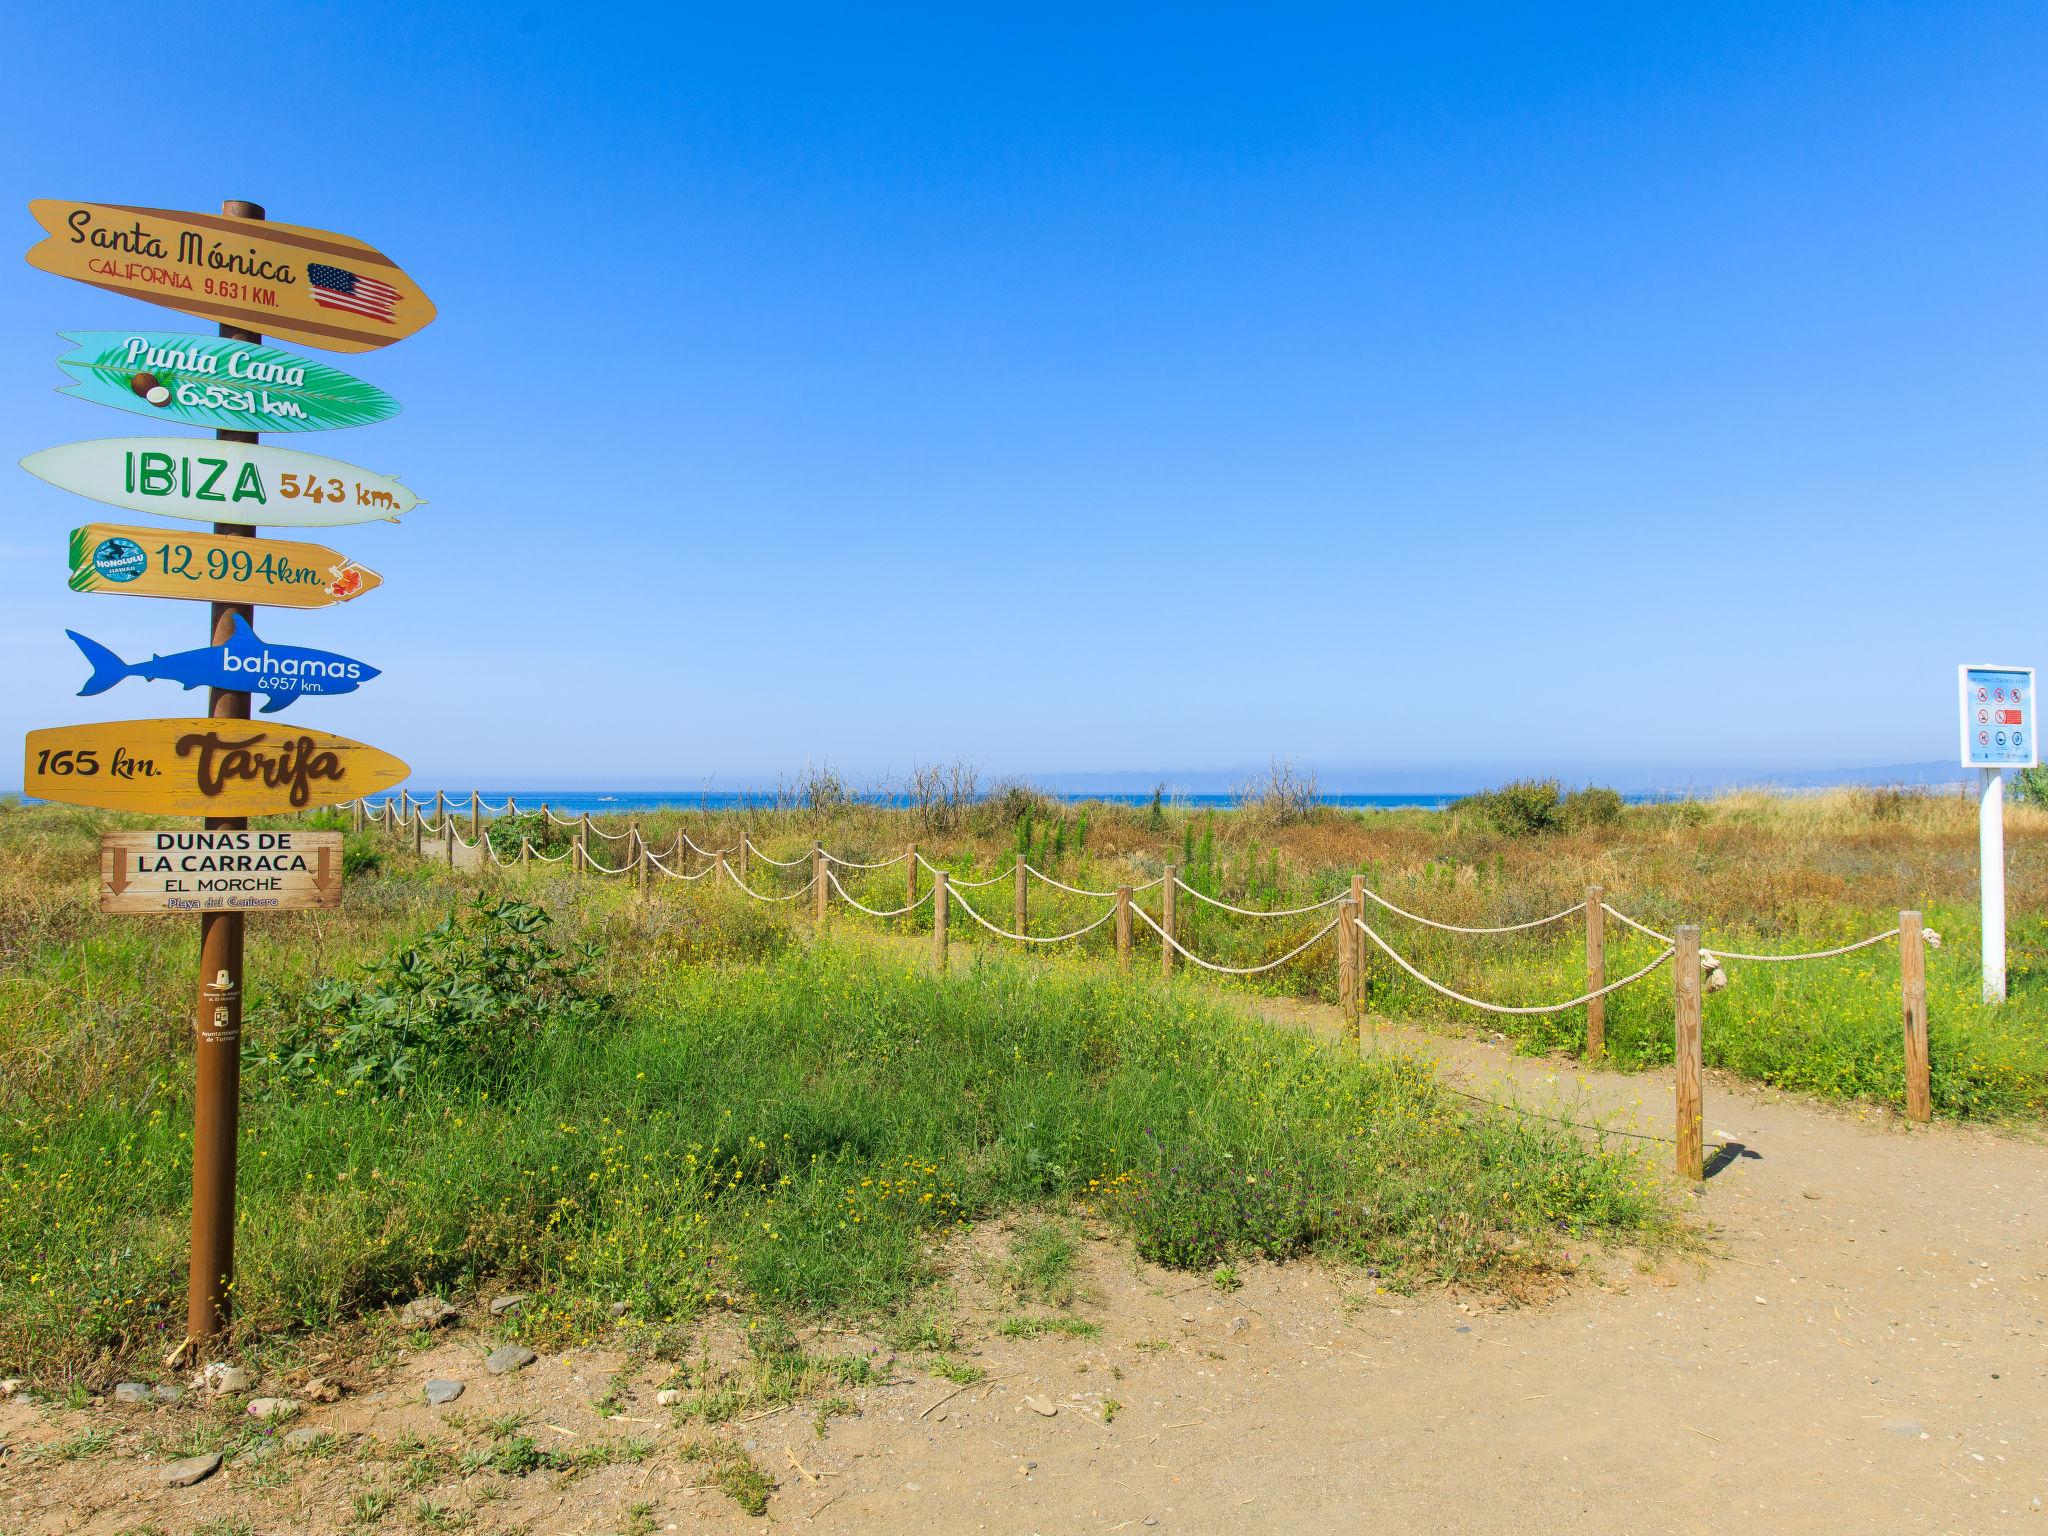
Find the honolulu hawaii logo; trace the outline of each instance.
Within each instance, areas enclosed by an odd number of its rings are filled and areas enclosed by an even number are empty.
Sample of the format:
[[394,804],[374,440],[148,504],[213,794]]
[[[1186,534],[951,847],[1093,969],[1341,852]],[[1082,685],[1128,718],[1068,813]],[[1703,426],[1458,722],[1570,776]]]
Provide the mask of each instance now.
[[118,537],[110,537],[101,541],[93,552],[93,565],[96,572],[110,581],[123,583],[134,580],[144,574],[147,564],[147,558],[141,546],[133,541]]

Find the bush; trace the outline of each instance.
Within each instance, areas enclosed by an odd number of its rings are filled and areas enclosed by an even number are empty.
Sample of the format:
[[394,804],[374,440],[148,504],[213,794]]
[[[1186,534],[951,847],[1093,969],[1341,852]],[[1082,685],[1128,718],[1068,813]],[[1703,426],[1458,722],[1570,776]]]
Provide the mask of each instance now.
[[2022,803],[2048,807],[2048,765],[2039,765],[2020,770],[2013,775],[2009,792],[2012,798]]
[[1612,788],[1601,786],[1587,786],[1564,797],[1560,810],[1563,823],[1572,830],[1610,826],[1620,822],[1624,807],[1623,797]]
[[1476,815],[1502,834],[1509,836],[1533,836],[1559,829],[1562,825],[1563,797],[1559,780],[1517,780],[1454,802],[1453,809]]
[[551,1028],[588,1026],[601,1016],[606,1000],[592,980],[600,956],[594,945],[564,952],[549,937],[550,916],[537,905],[478,896],[419,939],[363,969],[357,980],[321,980],[307,1001],[305,1014],[277,1030],[276,1070],[287,1080],[318,1081],[399,1096],[429,1073],[455,1086],[502,1085],[535,1041]]

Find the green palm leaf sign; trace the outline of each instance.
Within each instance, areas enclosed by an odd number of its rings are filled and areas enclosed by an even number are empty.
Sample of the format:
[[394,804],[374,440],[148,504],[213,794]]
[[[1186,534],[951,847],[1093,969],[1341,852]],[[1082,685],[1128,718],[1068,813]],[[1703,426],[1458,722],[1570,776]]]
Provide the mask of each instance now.
[[139,415],[201,427],[261,432],[290,432],[354,427],[384,421],[399,413],[399,402],[382,390],[328,364],[270,347],[220,338],[140,331],[92,331],[61,334],[74,347],[57,361],[76,382],[58,391]]

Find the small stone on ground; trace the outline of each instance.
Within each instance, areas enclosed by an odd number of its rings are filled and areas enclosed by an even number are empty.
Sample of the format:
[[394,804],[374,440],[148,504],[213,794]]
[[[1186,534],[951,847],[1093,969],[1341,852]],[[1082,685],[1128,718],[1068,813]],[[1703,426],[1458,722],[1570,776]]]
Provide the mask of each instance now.
[[440,1296],[422,1296],[408,1303],[400,1310],[399,1321],[405,1327],[416,1330],[442,1327],[454,1321],[458,1315],[457,1310]]
[[538,1358],[536,1353],[528,1347],[517,1344],[507,1344],[493,1351],[486,1357],[485,1364],[487,1370],[494,1375],[503,1375],[515,1372],[534,1362]]
[[160,1475],[161,1481],[168,1487],[186,1487],[200,1482],[218,1470],[222,1463],[222,1455],[218,1453],[205,1453],[173,1462],[162,1468]]
[[113,1399],[116,1403],[130,1405],[145,1404],[153,1400],[152,1390],[148,1384],[135,1382],[124,1382],[116,1384],[113,1390]]
[[509,1293],[493,1298],[489,1304],[489,1310],[494,1315],[503,1315],[518,1308],[529,1299],[529,1293]]
[[427,1381],[424,1388],[426,1400],[429,1405],[440,1406],[454,1401],[462,1395],[465,1389],[463,1383],[450,1379],[436,1378]]

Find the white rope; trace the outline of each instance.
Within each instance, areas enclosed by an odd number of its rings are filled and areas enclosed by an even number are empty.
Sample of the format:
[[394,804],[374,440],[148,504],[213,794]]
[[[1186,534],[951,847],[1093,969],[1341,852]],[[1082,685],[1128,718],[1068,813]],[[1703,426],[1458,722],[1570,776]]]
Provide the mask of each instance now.
[[1578,1007],[1641,980],[1673,957],[1674,950],[1667,948],[1647,965],[1629,976],[1565,1002],[1546,1005],[1516,1006],[1496,1004],[1462,994],[1428,977],[1409,962],[1362,920],[1354,919],[1358,927],[1404,970],[1430,988],[1452,999],[1493,1013],[1517,1015],[1543,1015],[1561,1012]]
[[806,894],[814,887],[818,878],[815,874],[805,885],[786,895],[778,896],[767,896],[753,890],[733,874],[734,884],[758,901],[769,902],[783,902],[792,901]]
[[1276,969],[1302,954],[1336,929],[1339,920],[1334,918],[1320,930],[1287,954],[1262,965],[1241,968],[1224,966],[1208,961],[1186,949],[1142,908],[1134,903],[1131,910],[1166,943],[1191,963],[1216,973],[1241,976],[1257,974]]
[[1363,889],[1366,896],[1386,909],[1406,918],[1443,931],[1474,935],[1495,935],[1523,931],[1552,924],[1584,910],[1587,905],[1583,900],[1573,906],[1548,916],[1520,923],[1494,927],[1471,927],[1446,923],[1411,912],[1396,905],[1367,887]]
[[678,836],[684,845],[701,856],[717,860],[727,854],[738,851],[738,845],[718,850],[708,850],[698,845],[684,832],[679,829]]
[[1716,960],[1737,960],[1766,963],[1803,961],[1834,957],[1878,944],[1897,937],[1900,929],[1895,928],[1839,947],[1819,951],[1790,954],[1756,954],[1736,952],[1717,948],[1709,949],[1703,946],[1701,952],[1703,963],[1710,956]]
[[522,850],[526,852],[534,859],[544,863],[550,863],[559,862],[571,856],[571,850],[565,850],[561,853],[551,856],[542,853],[532,845],[528,839],[522,837]]
[[790,861],[777,860],[763,852],[747,838],[743,837],[742,842],[746,849],[756,857],[769,864],[777,867],[786,868],[796,867],[809,861],[809,854]]
[[[1103,899],[1114,899],[1117,893],[1113,891],[1093,891],[1068,885],[1041,872],[1027,862],[1024,866],[1029,873],[1044,883],[1072,894]],[[1163,875],[1143,884],[1130,887],[1134,895],[1151,889],[1164,883]]]
[[[1898,936],[1900,930],[1896,926],[1881,933],[1837,947],[1812,952],[1769,954],[1736,952],[1706,943],[1701,944],[1702,961],[1739,960],[1762,963],[1799,962],[1834,957],[1885,942]],[[1626,924],[1668,945],[1675,943],[1672,938],[1633,919],[1604,902],[1600,903],[1604,911]]]
[[584,853],[584,862],[586,867],[606,875],[620,875],[628,872],[630,865],[623,864],[616,868],[607,866],[598,861],[586,846]]
[[1600,904],[1605,912],[1627,925],[1667,945],[1675,945],[1675,939],[1670,935],[1662,933],[1634,919],[1604,901]]
[[1241,908],[1208,896],[1188,884],[1176,875],[1174,884],[1203,903],[1237,914],[1257,918],[1278,918],[1302,915],[1328,908],[1349,898],[1343,893],[1310,906],[1280,910],[1258,910]]
[[859,863],[841,858],[826,851],[823,856],[829,862],[849,869],[871,871],[891,867],[902,862],[910,856],[907,852],[891,859],[876,863]]
[[1060,943],[1080,937],[1107,923],[1116,911],[1113,907],[1084,927],[1056,936],[1036,936],[1002,929],[978,913],[964,898],[951,893],[949,888],[949,907],[955,900],[978,924],[1002,937],[1016,941],[1044,944]]
[[924,894],[915,901],[901,908],[885,911],[871,908],[851,897],[837,879],[829,866],[824,872],[832,887],[847,903],[863,913],[880,918],[892,918],[905,915],[916,910],[932,898],[935,887],[928,887]]
[[683,873],[678,870],[670,869],[661,856],[655,855],[650,851],[647,856],[651,864],[670,877],[687,881],[696,881],[715,874],[719,865],[715,862],[693,875]]
[[621,841],[633,836],[632,831],[614,833],[608,832],[593,821],[587,829],[610,841]]
[[967,880],[961,878],[942,866],[932,864],[920,851],[917,855],[917,862],[934,874],[944,873],[948,875],[949,882],[953,889],[977,888],[994,884],[1002,880],[1012,878],[1012,872],[1001,872],[989,878],[980,880]]

